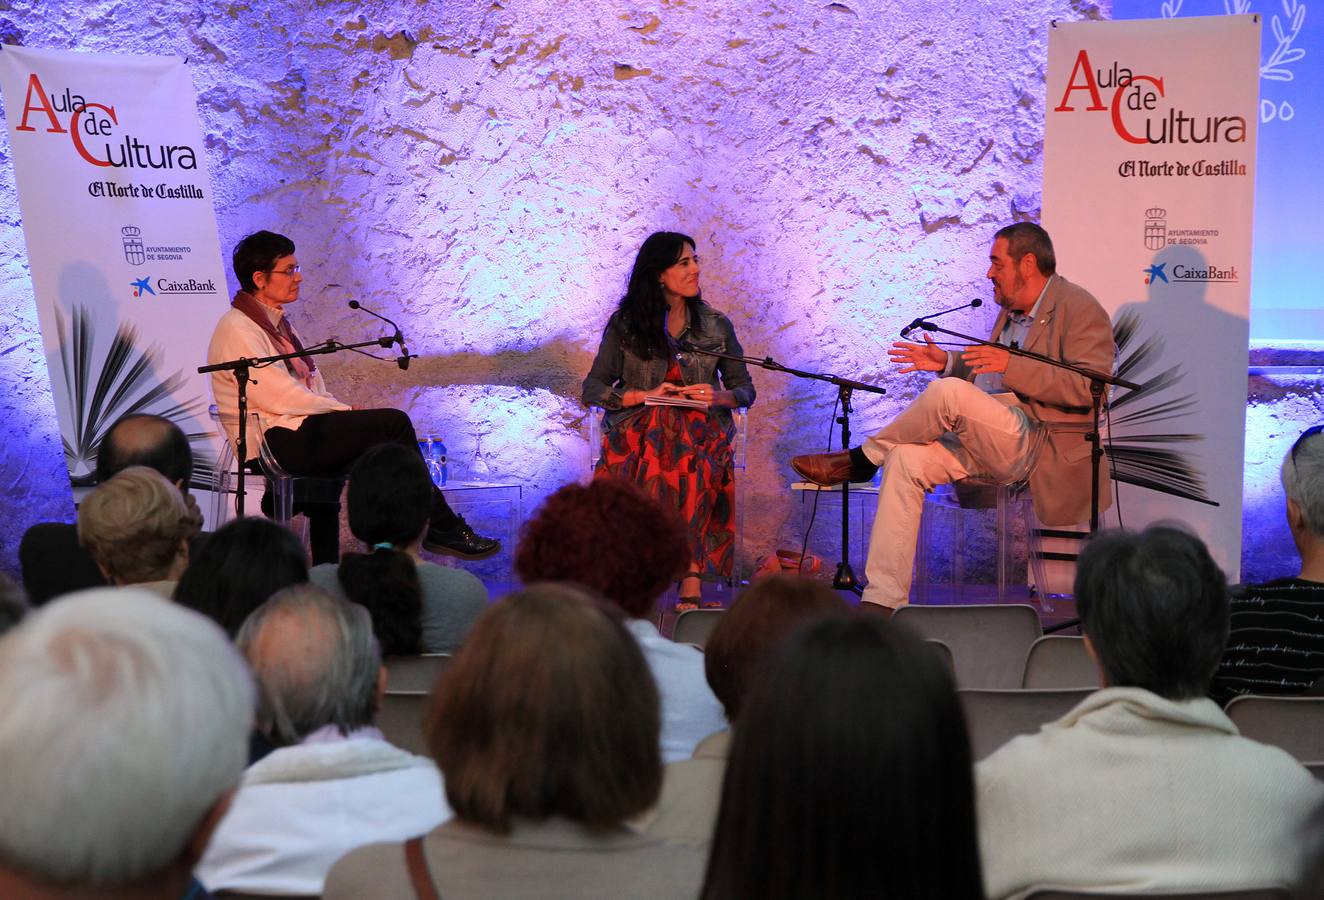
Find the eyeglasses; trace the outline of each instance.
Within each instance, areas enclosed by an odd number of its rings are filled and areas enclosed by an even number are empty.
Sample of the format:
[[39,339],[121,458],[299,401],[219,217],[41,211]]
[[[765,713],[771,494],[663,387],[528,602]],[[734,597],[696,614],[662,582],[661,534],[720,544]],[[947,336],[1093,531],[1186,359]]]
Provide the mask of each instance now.
[[301,265],[295,265],[285,269],[273,270],[268,270],[269,274],[278,274],[290,277],[301,272]]
[[1291,457],[1294,469],[1297,464],[1298,451],[1307,440],[1316,435],[1324,431],[1324,424],[1320,424],[1311,427],[1302,433],[1294,443],[1290,452]]

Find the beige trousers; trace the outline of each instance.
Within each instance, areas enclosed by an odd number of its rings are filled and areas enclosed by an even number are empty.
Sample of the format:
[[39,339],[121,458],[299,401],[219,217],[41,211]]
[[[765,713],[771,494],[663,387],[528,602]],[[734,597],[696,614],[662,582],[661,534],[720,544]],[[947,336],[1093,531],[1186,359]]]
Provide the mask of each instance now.
[[1030,423],[1024,412],[997,398],[1014,399],[1014,395],[990,395],[963,379],[948,377],[935,379],[902,413],[861,445],[866,457],[883,468],[878,503],[870,538],[866,570],[867,584],[862,599],[894,608],[908,602],[925,493],[940,485],[975,475],[1000,480],[1021,468],[1029,442]]

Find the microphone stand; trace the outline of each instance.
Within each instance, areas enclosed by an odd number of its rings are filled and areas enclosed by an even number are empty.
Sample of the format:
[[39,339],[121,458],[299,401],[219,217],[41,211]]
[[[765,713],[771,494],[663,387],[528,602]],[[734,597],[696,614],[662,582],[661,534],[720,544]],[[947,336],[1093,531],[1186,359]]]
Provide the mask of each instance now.
[[[1085,437],[1091,443],[1091,505],[1089,530],[1091,534],[1098,530],[1100,498],[1099,479],[1103,450],[1100,428],[1100,413],[1105,385],[1110,385],[1134,391],[1140,389],[1140,385],[1112,375],[1076,365],[1021,348],[1003,345],[993,341],[955,332],[926,321],[916,321],[915,325],[927,332],[936,332],[967,341],[974,345],[997,347],[1005,350],[1012,355],[1044,363],[1085,378],[1090,382],[1092,427]],[[1044,629],[1045,634],[1055,633],[1078,625],[1081,621],[1077,618]]]
[[289,353],[257,358],[243,358],[199,367],[196,372],[203,374],[219,371],[230,371],[234,373],[238,391],[238,424],[237,447],[239,461],[236,491],[236,515],[242,518],[245,513],[245,476],[247,461],[247,387],[252,369],[288,360],[335,353],[345,350],[358,350],[365,347],[373,346],[389,348],[393,342],[394,338],[381,338],[375,340],[345,345],[332,340],[320,345]]
[[[805,371],[784,366],[770,357],[758,358],[728,354],[703,349],[688,343],[678,345],[681,350],[712,357],[740,362],[767,370],[779,372],[803,379],[821,381],[836,385],[842,413],[836,420],[841,426],[842,443],[843,449],[850,450],[850,426],[849,421],[853,391],[863,391],[881,395],[886,393],[884,388],[830,374]],[[833,588],[841,590],[849,590],[858,595],[863,591],[849,562],[849,480],[842,485],[841,520],[841,556],[833,581]]]

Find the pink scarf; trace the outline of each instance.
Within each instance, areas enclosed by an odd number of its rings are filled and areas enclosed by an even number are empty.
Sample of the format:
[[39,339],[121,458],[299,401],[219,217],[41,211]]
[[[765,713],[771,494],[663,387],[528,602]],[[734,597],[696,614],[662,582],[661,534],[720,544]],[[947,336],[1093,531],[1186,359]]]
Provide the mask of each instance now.
[[[232,302],[232,306],[260,326],[275,344],[282,354],[302,351],[304,347],[290,325],[287,316],[281,315],[278,326],[272,324],[271,317],[266,308],[252,295],[245,291],[241,290],[236,293]],[[289,371],[311,388],[316,367],[311,357],[307,357],[284,361]]]

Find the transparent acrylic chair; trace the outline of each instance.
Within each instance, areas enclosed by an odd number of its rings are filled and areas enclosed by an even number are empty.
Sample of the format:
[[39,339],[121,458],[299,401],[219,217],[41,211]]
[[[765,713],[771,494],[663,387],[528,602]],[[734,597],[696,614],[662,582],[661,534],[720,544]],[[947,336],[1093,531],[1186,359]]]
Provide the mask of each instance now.
[[[921,604],[933,601],[935,558],[940,548],[945,547],[950,556],[951,570],[949,589],[952,594],[963,591],[969,562],[964,522],[968,512],[993,508],[995,512],[996,546],[996,597],[999,602],[1006,600],[1014,558],[1012,521],[1019,519],[1024,523],[1031,574],[1037,584],[1043,584],[1041,569],[1042,560],[1035,535],[1035,520],[1027,481],[1047,441],[1048,428],[1033,422],[1020,466],[999,476],[979,472],[950,485],[941,485],[926,496],[914,580],[917,602]],[[946,519],[951,540],[942,542],[937,519]]]
[[[338,547],[340,497],[348,476],[296,476],[285,470],[276,459],[266,439],[265,430],[257,413],[250,412],[246,439],[259,450],[257,457],[248,463],[245,489],[247,494],[246,513],[258,511],[263,481],[270,487],[272,520],[289,528],[303,539],[305,534],[294,523],[296,501],[306,508],[319,507],[320,517],[309,516],[310,530],[318,532],[307,536],[314,551],[314,564],[336,560],[327,558],[333,539]],[[236,456],[232,435],[237,434],[238,417],[219,412],[213,405],[210,414],[227,439],[217,464],[213,490],[213,521],[217,527],[231,517],[234,506],[227,498],[236,493]]]

